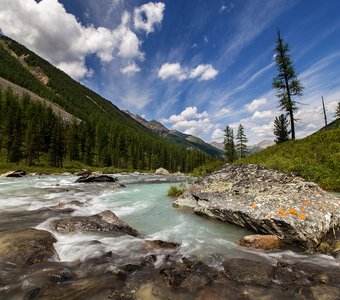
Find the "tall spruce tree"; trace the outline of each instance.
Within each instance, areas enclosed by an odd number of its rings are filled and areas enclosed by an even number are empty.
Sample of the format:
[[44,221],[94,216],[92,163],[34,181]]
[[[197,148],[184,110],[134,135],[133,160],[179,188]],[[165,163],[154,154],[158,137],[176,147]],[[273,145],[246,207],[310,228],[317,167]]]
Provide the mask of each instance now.
[[274,119],[274,134],[276,137],[275,141],[277,145],[278,144],[279,144],[288,140],[289,140],[288,121],[285,115],[283,114],[282,114]]
[[224,139],[224,147],[225,155],[227,162],[232,162],[236,160],[237,159],[237,155],[235,147],[234,138],[233,129],[228,126],[227,125],[224,131],[225,132]]
[[287,43],[284,43],[278,30],[278,37],[276,42],[275,57],[277,68],[277,73],[273,80],[272,84],[276,94],[279,99],[279,107],[285,111],[289,114],[291,130],[291,137],[294,141],[295,137],[294,112],[298,111],[297,102],[292,98],[295,96],[302,96],[303,87],[298,79],[294,69],[294,67],[289,54],[289,48]]
[[236,139],[237,143],[236,144],[236,149],[238,153],[238,156],[241,157],[241,158],[246,156],[247,152],[247,148],[246,144],[248,141],[248,140],[244,132],[244,128],[242,124],[240,124],[238,128]]
[[338,102],[336,110],[334,117],[335,120],[336,118],[336,120],[340,118],[340,102]]

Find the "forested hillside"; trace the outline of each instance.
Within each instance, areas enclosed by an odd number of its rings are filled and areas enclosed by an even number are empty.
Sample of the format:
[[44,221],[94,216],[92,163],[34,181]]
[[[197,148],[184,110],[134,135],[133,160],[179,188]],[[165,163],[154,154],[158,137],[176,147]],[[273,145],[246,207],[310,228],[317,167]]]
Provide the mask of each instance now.
[[72,79],[67,75],[23,46],[6,37],[0,37],[0,76],[35,93],[40,96],[57,104],[65,110],[82,121],[66,123],[58,116],[54,115],[51,109],[40,103],[31,101],[27,95],[20,97],[14,95],[10,89],[2,90],[1,95],[0,148],[6,152],[6,158],[8,162],[15,162],[24,161],[29,165],[40,164],[40,154],[48,154],[48,163],[52,166],[61,166],[63,160],[80,161],[90,165],[146,170],[154,169],[162,166],[173,171],[190,171],[196,166],[214,159],[202,152],[189,150],[169,143],[147,129],[120,110],[111,103]]
[[128,111],[124,111],[134,119],[140,123],[145,127],[165,138],[171,143],[195,150],[200,150],[212,156],[219,158],[223,158],[223,151],[205,142],[199,138],[192,135],[182,133],[176,130],[170,130],[163,125],[159,122],[155,120],[148,121],[138,115],[133,114]]

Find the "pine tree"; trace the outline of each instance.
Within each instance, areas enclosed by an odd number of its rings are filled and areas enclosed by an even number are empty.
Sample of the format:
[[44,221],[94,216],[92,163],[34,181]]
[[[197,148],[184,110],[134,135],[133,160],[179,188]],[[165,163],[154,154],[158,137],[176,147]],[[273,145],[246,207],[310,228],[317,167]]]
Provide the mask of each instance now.
[[334,117],[335,120],[336,118],[336,120],[340,118],[340,102],[338,102],[336,110]]
[[274,78],[272,84],[275,90],[276,95],[279,99],[279,107],[288,113],[290,118],[291,132],[291,137],[294,141],[295,137],[294,114],[298,109],[296,100],[291,99],[295,96],[302,96],[303,86],[297,78],[295,72],[294,67],[289,54],[289,49],[288,44],[284,43],[278,30],[278,35],[275,52],[276,56],[275,58],[278,72]]
[[244,128],[242,124],[240,124],[238,128],[238,130],[236,138],[237,142],[236,145],[236,149],[240,158],[245,157],[247,153],[247,148],[246,144],[248,141],[248,140],[244,132]]
[[64,127],[63,122],[60,116],[58,117],[57,117],[53,127],[51,138],[50,148],[49,153],[49,162],[50,166],[57,167],[63,167],[63,159],[65,151],[64,131]]
[[232,162],[236,160],[237,158],[237,153],[236,153],[234,140],[233,129],[232,129],[228,126],[227,125],[224,131],[225,132],[224,139],[224,147],[225,155],[227,162]]
[[283,114],[282,114],[274,119],[274,134],[276,137],[275,141],[277,145],[278,144],[286,141],[289,140],[288,121],[285,115]]

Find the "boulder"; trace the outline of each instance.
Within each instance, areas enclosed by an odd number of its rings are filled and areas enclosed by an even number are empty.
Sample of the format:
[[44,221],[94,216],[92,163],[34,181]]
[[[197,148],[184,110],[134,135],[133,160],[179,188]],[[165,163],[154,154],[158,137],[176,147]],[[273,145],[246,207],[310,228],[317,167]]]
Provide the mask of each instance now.
[[250,236],[245,236],[241,239],[238,242],[240,246],[266,250],[277,249],[282,248],[283,244],[279,238],[277,236],[273,235],[248,235]]
[[102,182],[116,182],[117,180],[117,179],[111,176],[107,175],[96,175],[92,174],[88,176],[84,176],[79,178],[74,182],[77,183],[85,183]]
[[203,263],[194,259],[182,258],[182,262],[177,262],[168,266],[164,268],[160,271],[163,275],[166,282],[169,286],[189,291],[191,293],[195,292],[211,283],[217,275],[217,271]]
[[144,249],[179,249],[177,248],[181,245],[177,243],[176,243],[159,240],[146,240],[144,245]]
[[0,264],[7,263],[27,266],[48,261],[52,257],[56,255],[56,252],[53,245],[56,241],[55,237],[49,232],[30,228],[28,229],[13,231],[9,231],[0,233]]
[[170,175],[170,174],[167,170],[163,168],[160,168],[155,171],[155,175]]
[[184,193],[172,206],[180,208],[191,208],[196,214],[209,217],[227,223],[231,223],[259,233],[275,235],[284,242],[293,243],[310,250],[314,250],[330,230],[340,226],[340,203],[339,199],[319,188],[315,183],[309,182],[292,174],[286,174],[273,170],[269,170],[257,165],[226,165],[224,168],[205,177],[201,178]]
[[138,232],[123,221],[118,218],[113,212],[107,210],[98,214],[90,216],[81,216],[71,217],[63,219],[54,220],[51,224],[53,230],[62,233],[67,233],[77,231],[90,231],[122,233],[134,236],[138,236]]
[[22,177],[26,175],[27,174],[26,171],[22,170],[17,170],[13,171],[10,171],[6,173],[1,175],[3,177]]

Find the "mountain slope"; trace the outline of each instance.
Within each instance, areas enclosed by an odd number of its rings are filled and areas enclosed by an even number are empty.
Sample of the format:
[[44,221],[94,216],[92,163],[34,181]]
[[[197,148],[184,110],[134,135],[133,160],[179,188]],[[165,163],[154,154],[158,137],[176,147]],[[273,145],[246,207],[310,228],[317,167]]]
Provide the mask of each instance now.
[[[254,145],[247,146],[248,153],[251,154],[259,152],[266,148],[275,144],[275,142],[270,140],[264,140],[259,143]],[[224,149],[224,145],[223,142],[219,143],[215,141],[214,141],[210,144],[217,148],[222,150]]]
[[297,140],[291,140],[265,149],[260,152],[239,160],[240,163],[249,163],[260,164],[266,167],[280,170],[286,172],[293,172],[308,180],[316,182],[323,188],[331,190],[340,191],[340,128],[330,130],[321,130],[305,138]]
[[[162,166],[174,171],[180,170],[189,171],[195,167],[213,159],[202,152],[188,150],[171,144],[168,139],[161,137],[153,131],[148,129],[115,106],[109,101],[77,82],[60,70],[25,47],[5,36],[0,36],[0,77],[12,83],[21,88],[33,93],[32,98],[40,97],[45,100],[50,102],[61,110],[81,120],[82,130],[81,135],[91,140],[87,154],[93,157],[93,163],[99,166],[112,166],[120,168],[139,169],[154,169]],[[80,152],[81,143],[77,141],[74,150]],[[81,160],[84,158],[76,154],[77,159]],[[75,136],[80,136],[80,132],[75,132]]]
[[128,114],[134,119],[140,123],[147,128],[163,137],[168,139],[171,143],[183,146],[190,149],[199,150],[204,152],[212,156],[217,157],[223,157],[223,151],[205,142],[201,139],[192,135],[185,134],[180,132],[176,130],[170,130],[163,125],[159,122],[155,120],[148,121],[143,118],[128,111],[124,111]]

